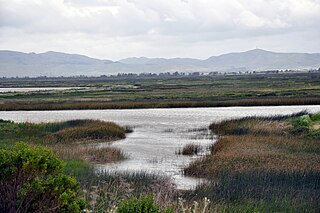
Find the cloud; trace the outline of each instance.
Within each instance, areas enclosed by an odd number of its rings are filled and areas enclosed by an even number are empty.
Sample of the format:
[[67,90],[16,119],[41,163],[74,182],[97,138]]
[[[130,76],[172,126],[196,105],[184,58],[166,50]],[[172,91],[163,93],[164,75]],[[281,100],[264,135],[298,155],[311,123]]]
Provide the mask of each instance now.
[[[157,56],[179,56],[181,50],[188,45],[191,52],[189,56],[197,56],[202,57],[212,50],[212,54],[224,52],[223,44],[234,41],[240,42],[229,47],[226,51],[253,48],[249,40],[264,44],[268,49],[280,45],[277,49],[290,50],[307,51],[319,51],[319,38],[313,37],[320,34],[320,0],[254,0],[223,0],[219,1],[205,0],[56,0],[12,0],[8,1],[0,0],[0,48],[35,51],[57,50],[61,51],[78,52],[95,56],[116,58],[140,54],[153,57],[157,54],[163,54]],[[299,50],[295,42],[312,38],[313,45],[302,45]],[[221,47],[221,51],[211,47],[213,45]],[[271,42],[272,38],[277,38],[277,41]]]

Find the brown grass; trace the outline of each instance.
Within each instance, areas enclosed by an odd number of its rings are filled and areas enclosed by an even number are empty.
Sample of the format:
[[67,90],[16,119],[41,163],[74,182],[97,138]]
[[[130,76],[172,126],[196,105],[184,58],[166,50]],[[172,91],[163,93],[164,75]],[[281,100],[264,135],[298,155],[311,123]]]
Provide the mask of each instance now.
[[319,130],[320,128],[320,124],[316,124],[311,127],[311,128],[315,130]]
[[258,98],[252,99],[230,100],[208,101],[142,101],[144,102],[136,101],[110,102],[76,102],[72,103],[56,102],[32,103],[0,103],[0,111],[31,110],[66,110],[97,109],[126,109],[149,108],[174,108],[197,107],[216,107],[239,106],[267,106],[290,105],[313,105],[320,104],[320,97],[310,97],[292,98],[282,97],[280,98]]
[[292,141],[293,140],[272,136],[257,136],[253,137],[249,135],[245,135],[243,136],[226,136],[220,139],[214,147],[213,150],[213,154],[189,165],[189,166],[185,171],[188,175],[206,177],[223,173],[230,173],[254,171],[267,171],[271,172],[280,171],[300,172],[307,171],[320,171],[320,158],[318,154],[312,153],[289,152],[281,147],[289,145],[295,147],[304,142],[298,140]]
[[195,144],[187,144],[182,148],[182,152],[180,149],[178,153],[178,154],[187,155],[195,155],[199,152],[200,148],[200,146]]
[[318,141],[314,140],[309,140],[299,137],[290,135],[291,123],[286,119],[275,120],[271,119],[247,118],[222,122],[218,124],[213,124],[209,127],[214,131],[222,135],[212,148],[212,154],[204,158],[192,163],[185,169],[185,173],[192,176],[211,177],[224,173],[251,172],[257,172],[261,171],[270,172],[295,172],[320,171],[320,145]]
[[45,140],[51,143],[55,143],[78,142],[87,142],[100,140],[107,141],[111,141],[120,139],[125,137],[125,129],[112,122],[107,122],[96,120],[84,120],[83,119],[84,123],[73,127],[65,128],[51,134],[48,134],[45,138]]
[[211,124],[209,128],[215,133],[219,135],[241,135],[245,134],[258,135],[283,135],[288,133],[288,131],[292,126],[290,123],[282,121],[276,120],[272,120],[261,118],[254,118],[249,117],[245,118],[232,120],[223,121],[219,123],[215,123]]
[[72,160],[79,159],[87,161],[91,163],[98,164],[109,163],[118,161],[126,159],[124,154],[120,149],[113,147],[104,147],[100,148],[92,146],[79,146],[81,145],[75,146],[57,145],[52,147],[56,152],[61,159],[66,160]]

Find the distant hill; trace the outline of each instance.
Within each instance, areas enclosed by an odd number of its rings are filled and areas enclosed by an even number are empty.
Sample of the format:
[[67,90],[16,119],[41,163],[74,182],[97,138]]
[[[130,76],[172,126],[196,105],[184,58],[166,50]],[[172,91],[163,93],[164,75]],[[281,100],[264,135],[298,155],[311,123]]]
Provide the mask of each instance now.
[[43,53],[35,54],[37,53],[25,53],[13,51],[4,50],[0,52],[0,76],[5,76],[9,77],[14,76],[38,76],[42,75],[51,76],[65,76],[82,75],[88,72],[92,75],[99,75],[100,73],[97,69],[104,67],[108,64],[113,63],[112,61],[108,60],[102,60],[96,59],[81,55],[73,54],[69,54],[51,51]]
[[246,52],[225,54],[220,56],[213,56],[204,61],[211,66],[224,69],[235,68],[244,68],[250,70],[258,70],[256,71],[275,69],[302,69],[315,68],[319,67],[320,63],[320,54],[294,53],[279,53],[267,51],[259,49],[255,49]]
[[130,57],[132,58],[128,58],[120,60],[119,62],[126,64],[145,65],[175,65],[173,64],[182,65],[197,65],[201,64],[202,60],[189,58],[174,58],[170,59],[160,58],[156,58],[138,57],[140,58],[134,57]]
[[116,62],[109,60],[102,60],[88,57],[83,55],[62,53],[49,51],[44,53],[25,53],[14,51],[4,50],[0,50],[0,77],[13,77],[17,76],[21,77],[28,76],[69,76],[84,75],[93,76],[106,75],[120,73],[132,73],[151,72],[155,73],[164,72],[206,72],[217,71],[221,72],[244,71],[257,71],[281,69],[307,69],[320,67],[320,53],[313,54],[303,53],[279,53],[267,51],[259,49],[250,50],[250,51],[235,53],[231,53],[218,56],[213,56],[205,60],[189,58],[171,58],[173,59],[159,58],[135,57],[123,59]]

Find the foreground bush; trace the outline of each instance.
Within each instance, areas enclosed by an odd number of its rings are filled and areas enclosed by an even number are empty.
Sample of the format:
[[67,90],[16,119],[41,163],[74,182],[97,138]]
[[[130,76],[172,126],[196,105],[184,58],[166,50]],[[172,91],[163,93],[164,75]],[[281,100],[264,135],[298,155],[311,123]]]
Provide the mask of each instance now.
[[320,113],[316,114],[315,114],[300,116],[293,119],[292,120],[293,127],[292,132],[293,134],[297,135],[301,135],[306,137],[307,138],[316,139],[320,139]]
[[63,164],[53,153],[51,150],[39,146],[31,147],[23,143],[17,143],[12,149],[8,150],[0,149],[0,212],[78,212],[85,208],[85,202],[80,197],[80,188],[77,181],[69,176],[62,174]]

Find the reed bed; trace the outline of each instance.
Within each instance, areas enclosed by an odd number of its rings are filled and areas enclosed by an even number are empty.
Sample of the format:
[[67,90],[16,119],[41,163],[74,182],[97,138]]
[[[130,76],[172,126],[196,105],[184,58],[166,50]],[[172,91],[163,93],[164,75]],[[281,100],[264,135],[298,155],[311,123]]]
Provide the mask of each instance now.
[[[278,138],[266,136],[257,137],[253,138],[249,136],[233,136],[229,137],[223,138],[217,142],[217,146],[213,146],[213,154],[192,163],[184,170],[187,175],[199,177],[206,177],[228,172],[230,174],[248,171],[267,171],[271,172],[284,171],[300,172],[305,171],[320,171],[320,160],[318,144],[314,141],[313,144],[306,147],[296,147],[296,144],[304,141],[296,141],[292,144],[290,140],[285,141],[286,145],[282,144],[283,141]],[[285,146],[289,146],[293,145],[293,148],[282,148]],[[269,140],[273,140],[272,143],[267,144]],[[313,150],[314,146],[317,149]],[[252,140],[256,140],[253,143]]]
[[172,201],[177,198],[177,193],[169,178],[155,174],[151,174],[144,172],[126,172],[98,171],[92,167],[89,168],[85,168],[83,172],[74,173],[73,171],[66,171],[67,174],[75,175],[77,179],[80,183],[84,193],[85,199],[90,202],[91,210],[94,212],[109,212],[113,207],[118,205],[124,198],[128,198],[132,196],[140,197],[146,195],[152,195],[156,203],[163,207],[167,207],[172,205]]
[[[209,182],[197,188],[194,192],[186,193],[187,199],[200,199],[204,197],[209,197],[214,201],[212,205],[219,211],[241,212],[246,209],[250,211],[271,212],[287,211],[298,212],[318,212],[320,208],[318,204],[320,200],[320,150],[319,137],[314,136],[320,131],[313,128],[320,123],[319,114],[309,115],[305,111],[297,114],[288,116],[254,117],[250,117],[232,120],[211,124],[209,129],[220,135],[218,141],[212,146],[212,154],[190,164],[184,171],[186,175],[207,178]],[[303,127],[306,131],[295,131]]]
[[247,134],[258,135],[282,134],[286,134],[293,125],[289,122],[286,121],[290,118],[302,116],[309,113],[306,111],[303,111],[289,115],[278,115],[262,117],[252,116],[245,117],[237,119],[225,120],[218,123],[214,123],[210,124],[209,129],[218,135],[243,135]]
[[116,124],[111,122],[107,122],[96,120],[74,120],[62,122],[42,123],[28,123],[30,122],[17,123],[10,121],[6,121],[0,120],[0,125],[1,139],[10,139],[19,140],[31,143],[38,143],[50,145],[59,143],[64,144],[69,144],[83,142],[102,141],[111,141],[120,139],[125,138],[126,130]]
[[248,99],[222,100],[224,99],[213,101],[209,100],[205,101],[198,100],[194,101],[179,101],[175,100],[165,101],[161,100],[155,101],[130,101],[114,102],[110,101],[106,102],[96,102],[92,101],[67,103],[65,102],[47,102],[37,103],[39,102],[25,104],[21,102],[13,103],[0,103],[0,111],[32,110],[71,110],[94,109],[128,109],[151,108],[175,108],[198,107],[218,107],[241,106],[267,106],[290,105],[315,105],[320,104],[320,97],[297,97],[293,98],[287,97],[282,97],[280,98],[260,98]]
[[127,158],[126,157],[124,153],[118,148],[112,147],[97,147],[91,146],[67,145],[54,145],[56,146],[51,146],[53,149],[62,160],[68,161],[78,159],[83,160],[89,162],[93,164],[101,164],[110,163],[123,160]]
[[76,127],[61,130],[52,134],[48,135],[46,138],[46,140],[52,143],[62,143],[78,141],[87,141],[97,140],[110,141],[112,140],[124,138],[125,136],[124,130],[113,124],[104,124],[102,125],[95,125]]
[[200,148],[200,145],[192,144],[187,144],[181,149],[183,150],[179,150],[177,154],[188,155],[197,155],[200,150],[201,146]]
[[198,186],[194,191],[190,191],[184,194],[186,200],[197,200],[207,196],[211,201],[211,208],[216,210],[214,212],[319,212],[320,188],[320,180],[319,178],[320,172],[255,172],[245,171],[247,172],[235,173],[232,175],[225,173],[219,175],[219,178],[213,179],[208,183]]

